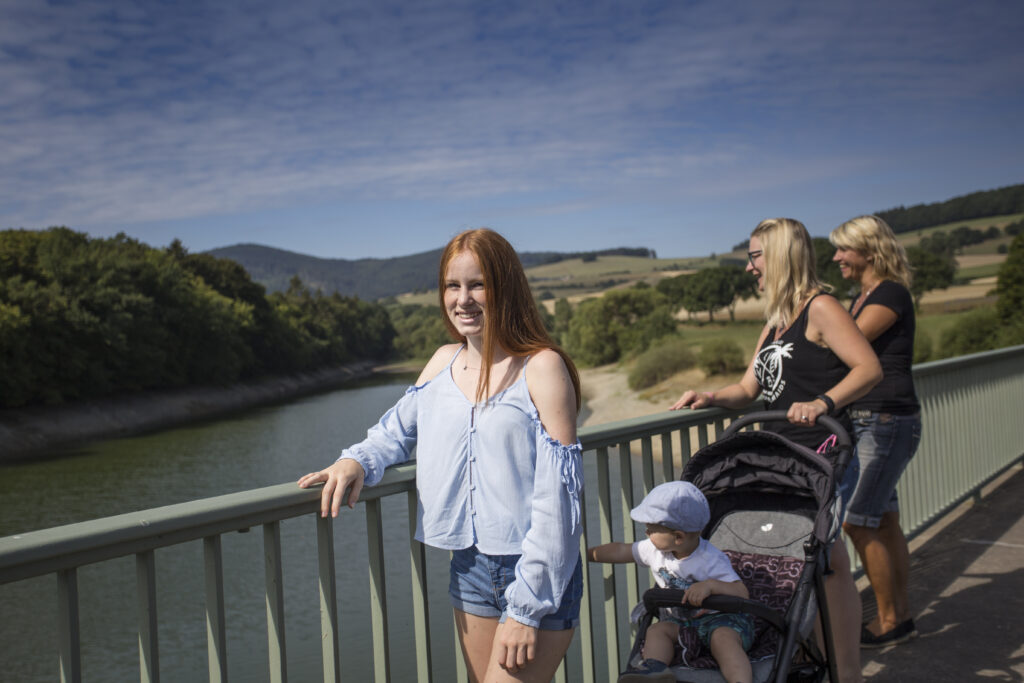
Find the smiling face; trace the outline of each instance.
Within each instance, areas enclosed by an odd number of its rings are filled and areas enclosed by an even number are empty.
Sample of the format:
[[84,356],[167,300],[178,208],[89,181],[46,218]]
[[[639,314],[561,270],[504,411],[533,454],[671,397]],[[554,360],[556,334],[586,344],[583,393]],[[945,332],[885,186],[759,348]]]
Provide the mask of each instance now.
[[445,277],[444,306],[449,319],[457,332],[466,338],[482,336],[484,331],[484,319],[486,304],[486,293],[483,274],[475,257],[470,251],[462,251],[455,255],[449,262]]
[[765,262],[761,242],[758,237],[751,237],[749,242],[748,251],[748,262],[745,270],[753,275],[757,278],[757,284],[759,291],[764,291],[764,268]]
[[866,257],[857,251],[852,249],[837,248],[834,256],[832,260],[838,264],[841,272],[844,279],[858,281],[862,280],[862,275],[872,266]]

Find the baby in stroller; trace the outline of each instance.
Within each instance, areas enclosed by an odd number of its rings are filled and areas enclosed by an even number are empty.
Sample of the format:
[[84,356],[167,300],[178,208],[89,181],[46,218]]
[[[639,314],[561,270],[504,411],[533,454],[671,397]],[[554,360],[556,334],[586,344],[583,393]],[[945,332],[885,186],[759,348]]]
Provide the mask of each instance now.
[[747,683],[752,680],[751,665],[746,653],[754,639],[754,628],[751,618],[744,614],[708,611],[699,607],[709,595],[729,595],[746,599],[749,593],[725,554],[700,535],[710,518],[709,505],[703,493],[690,482],[674,481],[656,486],[631,513],[632,520],[646,524],[647,539],[636,543],[610,543],[589,548],[587,552],[590,561],[620,563],[634,562],[651,569],[655,582],[660,588],[684,589],[682,606],[675,608],[647,630],[641,666],[620,676],[619,683],[677,680],[670,668],[681,629],[695,629],[702,644],[709,648],[725,680],[731,683]]

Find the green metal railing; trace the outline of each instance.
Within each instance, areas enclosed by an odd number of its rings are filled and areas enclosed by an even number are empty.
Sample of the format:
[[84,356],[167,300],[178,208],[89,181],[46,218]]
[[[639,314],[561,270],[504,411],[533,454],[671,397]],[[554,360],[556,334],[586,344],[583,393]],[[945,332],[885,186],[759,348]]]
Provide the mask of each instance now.
[[[333,520],[318,517],[319,490],[302,490],[291,483],[0,538],[0,585],[52,573],[56,577],[58,618],[57,649],[61,681],[82,680],[78,572],[85,565],[135,555],[140,681],[157,682],[160,676],[155,549],[202,540],[209,681],[220,682],[228,678],[222,535],[259,526],[263,529],[268,677],[273,682],[287,681],[287,658],[280,522],[304,515],[315,520],[320,602],[323,680],[343,680],[338,647],[338,597]],[[901,517],[908,535],[917,534],[952,507],[978,492],[987,482],[1020,459],[1024,442],[1024,350],[1023,346],[917,366],[914,372],[923,406],[924,426],[921,448],[900,483]],[[738,412],[714,409],[659,414],[582,429],[579,436],[585,450],[585,533],[580,548],[612,540],[632,542],[637,534],[627,512],[657,483],[676,478],[691,454],[711,441]],[[432,605],[427,592],[426,550],[412,539],[416,515],[414,462],[389,469],[380,485],[363,491],[369,552],[370,626],[372,630],[376,681],[390,681],[391,673],[382,500],[405,496],[408,557],[411,569],[415,672],[421,682],[435,679],[428,615]],[[585,589],[578,640],[555,680],[597,681],[615,678],[628,648],[627,614],[649,580],[632,565],[589,567]],[[448,665],[464,681],[464,666],[455,647]],[[448,602],[435,608],[449,611]]]

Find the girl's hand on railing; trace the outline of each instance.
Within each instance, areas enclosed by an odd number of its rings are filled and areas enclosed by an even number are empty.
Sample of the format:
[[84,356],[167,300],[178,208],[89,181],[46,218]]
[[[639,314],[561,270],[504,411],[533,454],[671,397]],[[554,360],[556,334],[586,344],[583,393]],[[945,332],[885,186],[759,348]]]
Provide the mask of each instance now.
[[307,474],[298,480],[298,485],[303,488],[307,488],[315,484],[324,483],[321,498],[321,517],[327,517],[329,511],[333,518],[338,515],[346,490],[351,487],[345,502],[352,509],[358,500],[362,488],[365,475],[362,465],[352,459],[344,458],[339,460],[329,467],[321,471]]

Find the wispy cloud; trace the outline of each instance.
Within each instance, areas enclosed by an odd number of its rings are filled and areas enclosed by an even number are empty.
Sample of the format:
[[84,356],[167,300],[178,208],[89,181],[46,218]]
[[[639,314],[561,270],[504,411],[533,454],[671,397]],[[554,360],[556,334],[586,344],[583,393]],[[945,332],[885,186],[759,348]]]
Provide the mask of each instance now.
[[1023,98],[1007,76],[1024,72],[1019,40],[1023,11],[992,0],[970,3],[740,3],[657,1],[595,6],[591,3],[361,2],[156,3],[94,0],[65,4],[2,0],[0,82],[0,219],[10,226],[67,223],[97,226],[203,218],[308,204],[351,201],[492,201],[508,208],[516,195],[540,202],[524,211],[541,214],[595,202],[711,197],[717,200],[862,173],[885,164],[879,153],[903,137],[923,143],[952,135],[977,106],[1018,111]]

